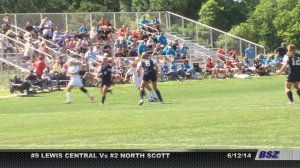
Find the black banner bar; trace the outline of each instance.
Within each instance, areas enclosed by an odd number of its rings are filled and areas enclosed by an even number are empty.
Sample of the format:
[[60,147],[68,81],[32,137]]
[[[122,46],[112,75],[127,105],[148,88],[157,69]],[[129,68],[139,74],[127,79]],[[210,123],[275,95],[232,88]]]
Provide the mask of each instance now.
[[289,168],[300,167],[300,160],[294,161],[264,160],[255,160],[258,150],[177,150],[101,150],[2,150],[0,153],[0,168],[198,168],[200,167],[209,168],[265,168],[269,167],[276,168]]

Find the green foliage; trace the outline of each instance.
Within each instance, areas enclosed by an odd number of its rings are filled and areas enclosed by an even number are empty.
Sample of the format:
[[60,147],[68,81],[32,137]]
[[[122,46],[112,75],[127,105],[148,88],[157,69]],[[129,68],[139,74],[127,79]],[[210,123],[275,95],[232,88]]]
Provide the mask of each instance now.
[[232,26],[242,22],[242,21],[246,20],[247,12],[243,11],[245,10],[241,10],[242,8],[242,3],[237,2],[232,0],[218,0],[220,1],[212,0],[208,0],[202,7],[200,11],[199,12],[200,17],[199,22],[212,26],[225,31],[229,31]]

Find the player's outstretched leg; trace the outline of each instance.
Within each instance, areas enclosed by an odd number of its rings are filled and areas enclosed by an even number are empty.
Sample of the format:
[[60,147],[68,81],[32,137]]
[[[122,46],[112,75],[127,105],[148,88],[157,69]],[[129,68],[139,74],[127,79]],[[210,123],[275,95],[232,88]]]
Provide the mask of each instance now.
[[144,89],[140,89],[140,100],[139,105],[142,105],[144,101],[145,92]]
[[87,95],[90,100],[90,102],[93,102],[94,98],[84,87],[80,87],[80,89],[83,93]]
[[292,91],[291,93],[291,88],[293,84],[294,83],[288,82],[286,82],[285,89],[287,96],[289,100],[288,104],[293,104],[294,103],[293,96]]

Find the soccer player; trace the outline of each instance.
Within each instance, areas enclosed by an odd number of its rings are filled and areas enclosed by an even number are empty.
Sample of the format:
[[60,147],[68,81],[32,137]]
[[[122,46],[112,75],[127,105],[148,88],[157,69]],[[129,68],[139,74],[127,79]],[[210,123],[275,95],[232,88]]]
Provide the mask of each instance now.
[[143,79],[140,88],[140,95],[141,101],[140,99],[139,105],[142,105],[144,101],[143,99],[145,94],[144,88],[145,88],[149,81],[151,81],[153,89],[154,89],[161,103],[163,104],[163,100],[161,96],[160,92],[157,87],[157,78],[158,68],[156,64],[148,57],[148,53],[144,52],[141,57],[142,58],[141,63],[140,65],[139,63],[137,70],[138,70],[138,74],[140,77],[141,69],[142,67],[144,71],[144,74]]
[[[140,73],[140,77],[138,74],[137,69],[137,64],[140,60],[138,56],[137,59],[133,62],[131,63],[130,68],[126,73],[125,76],[125,81],[127,81],[128,75],[130,73],[132,73],[132,77],[133,83],[139,90],[140,88],[143,76],[143,72]],[[153,100],[158,99],[155,92],[149,85],[148,83],[146,86],[146,87],[149,91],[151,94],[151,98],[150,96],[149,100]],[[143,95],[146,96],[146,95],[147,94]]]
[[80,68],[76,64],[74,61],[69,61],[66,63],[67,67],[67,74],[70,78],[70,80],[67,87],[67,95],[66,93],[67,99],[66,104],[70,104],[72,101],[72,94],[71,92],[74,87],[79,87],[82,92],[87,95],[90,100],[90,102],[93,102],[94,98],[83,86],[83,84],[80,78],[79,73]]
[[289,100],[288,104],[292,104],[294,103],[293,96],[291,90],[292,87],[294,87],[299,97],[300,95],[300,91],[298,85],[298,84],[300,80],[300,55],[294,51],[296,51],[295,45],[291,44],[288,47],[288,51],[287,53],[288,59],[282,67],[275,73],[280,74],[285,70],[285,69],[288,65],[289,66],[289,70],[287,79],[285,85],[285,90],[287,94]]
[[112,92],[109,89],[112,83],[111,79],[112,75],[112,66],[109,64],[108,59],[107,57],[103,57],[101,66],[99,71],[98,72],[99,78],[103,79],[101,81],[100,95],[101,93],[102,95],[102,100],[100,105],[104,105],[104,104],[106,97],[106,93],[108,92]]

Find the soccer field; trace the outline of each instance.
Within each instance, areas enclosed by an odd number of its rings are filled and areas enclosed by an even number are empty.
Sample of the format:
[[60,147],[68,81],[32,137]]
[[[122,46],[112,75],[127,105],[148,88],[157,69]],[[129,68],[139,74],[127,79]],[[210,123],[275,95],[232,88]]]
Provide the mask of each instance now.
[[113,85],[113,94],[108,94],[105,106],[99,106],[100,97],[98,88],[87,88],[95,97],[95,103],[89,103],[88,98],[77,89],[73,93],[73,104],[64,104],[66,91],[35,95],[34,97],[16,97],[0,99],[0,148],[5,149],[30,149],[34,148],[43,149],[165,149],[235,149],[240,148],[244,149],[255,148],[300,148],[300,100],[294,91],[295,104],[287,106],[287,98],[284,91],[285,76],[270,76],[243,80],[239,79],[211,79],[195,81],[179,81],[159,83],[159,88],[166,103],[165,104],[145,102],[142,106],[138,106],[139,98],[139,91],[131,85]]

